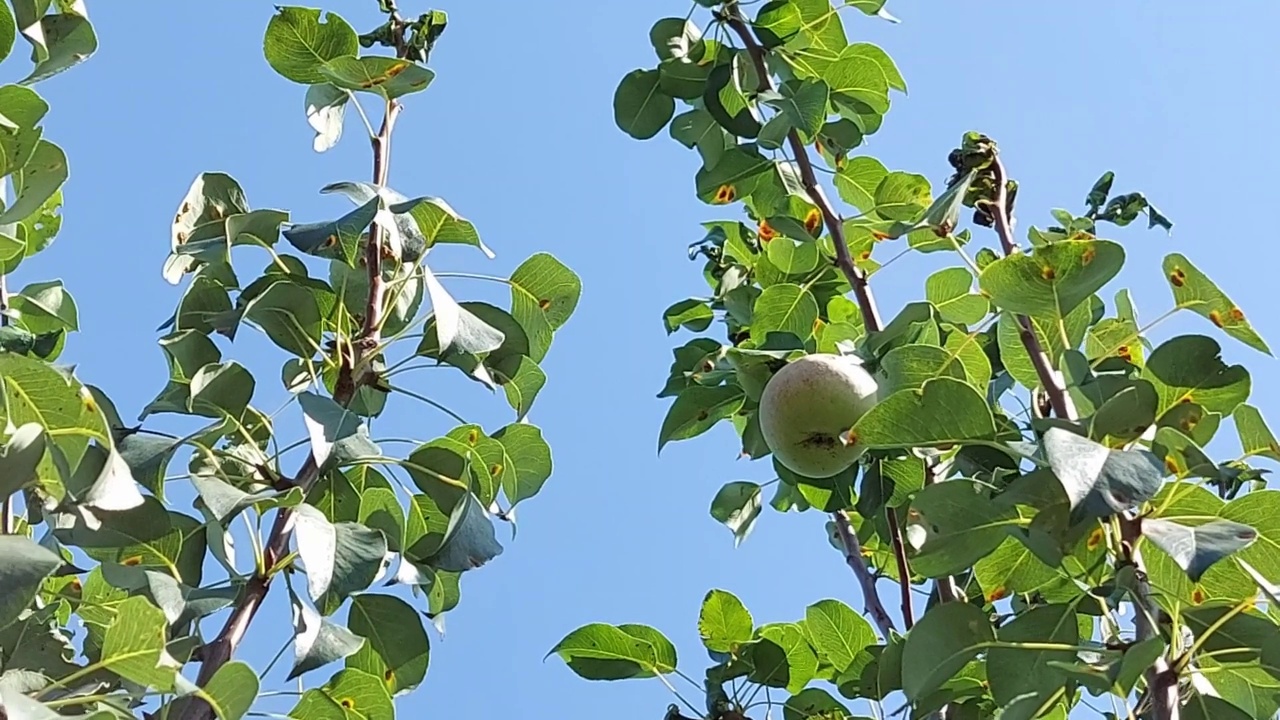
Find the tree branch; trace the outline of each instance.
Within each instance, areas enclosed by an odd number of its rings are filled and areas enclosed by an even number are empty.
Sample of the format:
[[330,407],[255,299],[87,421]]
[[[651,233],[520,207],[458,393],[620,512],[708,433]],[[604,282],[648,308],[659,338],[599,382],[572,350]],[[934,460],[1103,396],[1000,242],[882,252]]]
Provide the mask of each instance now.
[[[277,512],[263,552],[263,572],[250,579],[218,636],[200,649],[201,668],[197,680],[199,687],[205,687],[220,668],[231,660],[268,593],[272,580],[282,569],[276,566],[287,556],[294,523],[294,514],[290,509],[281,508]],[[364,257],[369,279],[369,293],[361,332],[351,353],[339,348],[342,357],[333,400],[344,407],[348,406],[358,390],[372,379],[367,371],[366,354],[376,352],[380,341],[385,283],[382,276],[384,228],[376,221],[371,227]],[[380,188],[387,184],[390,159],[390,139],[401,104],[388,100],[380,130],[371,140],[373,155],[373,183]],[[319,478],[319,470],[313,454],[309,456],[292,481],[306,494]],[[184,720],[214,720],[214,711],[204,700],[192,699],[180,717]]]
[[[1154,637],[1159,633],[1154,621],[1160,610],[1153,598],[1137,543],[1141,530],[1141,519],[1136,516],[1121,515],[1120,522],[1122,546],[1126,561],[1134,566],[1137,579],[1135,593],[1136,612],[1135,629],[1138,641]],[[1019,335],[1028,353],[1052,409],[1059,418],[1074,421],[1078,419],[1076,409],[1060,374],[1053,367],[1027,317],[1018,316]],[[1179,720],[1178,675],[1172,669],[1166,657],[1160,656],[1145,674],[1152,711],[1150,717],[1154,720]],[[1020,251],[1014,239],[1007,197],[1007,176],[997,150],[993,149],[992,167],[996,194],[991,214],[1006,257]]]
[[[882,323],[864,272],[854,264],[845,238],[842,220],[831,204],[818,180],[808,153],[797,131],[792,128],[787,139],[801,176],[802,183],[813,204],[819,209],[826,227],[832,238],[836,256],[836,264],[852,287],[867,331],[872,332],[882,329]],[[875,588],[875,579],[863,559],[861,546],[844,511],[832,514],[844,551],[846,562],[854,573],[862,589],[867,610],[887,642],[894,625]],[[729,2],[719,15],[741,40],[752,60],[759,78],[759,93],[772,89],[772,79],[766,63],[763,49],[746,23],[736,2]],[[900,532],[892,508],[886,508],[886,518],[893,533],[892,545],[899,569],[903,598],[904,622],[908,628],[914,622],[910,612],[911,582]]]

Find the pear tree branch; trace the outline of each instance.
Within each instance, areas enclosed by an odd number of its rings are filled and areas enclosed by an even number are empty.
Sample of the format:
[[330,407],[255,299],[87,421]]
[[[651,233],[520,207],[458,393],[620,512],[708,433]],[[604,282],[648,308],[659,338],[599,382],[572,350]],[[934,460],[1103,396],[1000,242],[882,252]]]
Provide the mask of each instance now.
[[[1135,594],[1137,607],[1135,626],[1138,641],[1154,637],[1159,633],[1154,623],[1160,611],[1153,597],[1141,556],[1137,548],[1137,540],[1141,532],[1140,517],[1123,515],[1119,518],[1124,559],[1135,568],[1137,580]],[[1054,369],[1037,336],[1029,318],[1018,316],[1019,335],[1035,369],[1051,408],[1059,418],[1074,421],[1078,419],[1077,412],[1060,373]],[[1147,694],[1150,699],[1153,720],[1178,720],[1180,713],[1178,690],[1178,677],[1166,658],[1161,656],[1146,673]],[[993,148],[992,170],[994,176],[995,196],[989,207],[995,228],[1006,256],[1021,252],[1014,238],[1008,199],[1006,172],[997,150]]]
[[[883,326],[865,273],[854,264],[845,237],[842,220],[831,203],[818,179],[809,155],[797,131],[793,128],[786,137],[810,201],[820,210],[825,227],[832,237],[836,255],[836,264],[852,286],[867,332],[879,331]],[[866,564],[861,546],[845,511],[838,511],[831,515],[848,565],[858,579],[868,612],[886,640],[894,629],[893,621],[876,591],[875,578]],[[772,79],[766,63],[764,50],[745,21],[736,2],[729,2],[718,15],[739,38],[751,57],[759,78],[758,92],[772,90]],[[911,582],[896,516],[891,508],[886,508],[886,516],[893,538],[894,553],[899,571],[904,621],[909,628],[913,622],[911,603]]]

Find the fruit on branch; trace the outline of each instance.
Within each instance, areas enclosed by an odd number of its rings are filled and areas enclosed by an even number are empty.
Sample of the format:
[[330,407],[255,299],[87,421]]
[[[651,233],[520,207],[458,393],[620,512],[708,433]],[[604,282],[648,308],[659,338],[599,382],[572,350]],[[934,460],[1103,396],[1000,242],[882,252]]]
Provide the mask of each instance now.
[[878,386],[873,376],[854,358],[830,354],[812,354],[793,361],[777,372],[767,383],[760,400],[759,414],[761,431],[767,444],[782,465],[800,475],[812,478],[826,478],[844,471],[856,462],[862,451],[859,447],[846,445],[842,438],[859,419],[876,404]]

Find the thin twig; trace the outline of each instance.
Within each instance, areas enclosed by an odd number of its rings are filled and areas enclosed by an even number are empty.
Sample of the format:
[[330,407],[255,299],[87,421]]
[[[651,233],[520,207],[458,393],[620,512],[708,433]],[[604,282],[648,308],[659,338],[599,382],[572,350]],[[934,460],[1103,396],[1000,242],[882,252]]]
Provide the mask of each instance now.
[[[806,191],[813,204],[819,209],[826,227],[832,238],[836,255],[836,264],[852,286],[867,332],[879,331],[883,326],[865,274],[853,262],[844,233],[843,222],[827,197],[817,178],[811,159],[797,131],[793,128],[788,134],[788,141]],[[856,576],[863,592],[867,610],[887,641],[894,625],[875,588],[875,580],[862,555],[862,549],[845,513],[837,512],[832,515],[847,563]],[[763,49],[744,20],[736,3],[726,4],[721,16],[725,22],[740,38],[752,60],[759,78],[758,91],[763,92],[773,88]],[[903,588],[904,612],[910,609],[910,575],[904,571],[899,580]],[[893,547],[900,569],[907,567],[900,536],[895,532]],[[897,524],[891,508],[886,508],[886,518],[896,532]],[[903,619],[908,628],[913,621],[909,615]]]
[[[250,579],[218,636],[199,650],[201,667],[197,680],[199,687],[206,687],[218,670],[231,660],[265,598],[273,578],[281,570],[279,566],[287,556],[295,518],[291,510],[282,508],[277,512],[263,552],[263,572]],[[354,357],[343,357],[333,394],[335,402],[345,407],[350,403],[358,390],[371,379],[367,372],[357,372],[356,368],[367,367],[366,354],[378,348],[383,306],[382,250],[384,242],[384,230],[379,222],[371,226],[365,258],[369,279],[369,295],[361,333],[355,345]],[[373,156],[373,182],[378,187],[386,186],[389,168],[390,137],[401,106],[396,101],[388,101],[379,133],[371,137]],[[319,469],[313,454],[309,455],[292,482],[306,494],[319,478]],[[192,699],[182,716],[186,720],[214,720],[214,711],[205,701]]]
[[[11,496],[6,496],[0,503],[0,535],[12,534],[15,530],[16,526]],[[6,276],[0,272],[0,328],[9,326],[9,298],[7,290]],[[4,187],[0,184],[0,200],[4,194]],[[5,182],[0,179],[0,183]]]
[[[1160,610],[1153,598],[1137,543],[1141,533],[1140,517],[1122,515],[1119,519],[1124,560],[1132,564],[1137,578],[1135,596],[1138,606],[1135,619],[1135,628],[1138,641],[1154,637],[1159,633],[1154,623]],[[1060,374],[1055,370],[1026,317],[1021,315],[1018,319],[1020,328],[1019,333],[1052,409],[1059,418],[1072,421],[1077,420],[1077,413]],[[1147,693],[1151,699],[1152,720],[1178,720],[1180,713],[1177,673],[1173,671],[1166,657],[1160,656],[1146,672]],[[992,164],[996,195],[991,214],[1006,256],[1020,252],[1013,238],[1012,223],[1008,213],[1007,177],[1002,163],[996,150]]]

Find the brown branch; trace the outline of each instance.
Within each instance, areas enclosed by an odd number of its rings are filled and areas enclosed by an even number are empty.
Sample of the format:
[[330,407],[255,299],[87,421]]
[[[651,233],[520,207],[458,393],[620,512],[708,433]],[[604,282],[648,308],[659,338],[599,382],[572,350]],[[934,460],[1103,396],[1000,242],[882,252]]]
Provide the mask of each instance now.
[[[218,636],[199,650],[201,667],[197,680],[199,687],[206,687],[218,670],[231,660],[263,602],[274,578],[283,568],[277,567],[287,555],[294,523],[294,514],[290,509],[281,508],[277,512],[263,552],[262,572],[250,579]],[[346,408],[360,388],[373,378],[369,373],[359,369],[367,367],[366,354],[376,352],[380,339],[385,284],[382,275],[382,258],[384,231],[380,223],[374,223],[371,227],[364,257],[369,279],[369,294],[361,332],[351,354],[340,349],[341,363],[334,391],[334,401]],[[373,157],[373,183],[380,188],[386,185],[389,171],[391,134],[402,105],[394,101],[388,101],[379,133],[371,138]],[[320,477],[314,455],[309,455],[292,482],[306,494]],[[214,720],[214,711],[205,701],[192,698],[179,716],[185,720]]]
[[[1060,418],[1072,420],[1076,419],[1077,413],[1072,400],[1059,373],[1055,370],[1036,333],[1028,316],[1017,316],[1020,338],[1029,355],[1042,387],[1045,392],[1054,411]],[[1006,257],[1022,252],[1013,237],[1012,223],[1008,209],[1007,176],[997,150],[993,150],[992,168],[996,195],[993,204],[992,215],[995,227]]]
[[[1126,561],[1134,566],[1137,579],[1135,593],[1136,612],[1135,629],[1138,640],[1154,637],[1159,633],[1154,621],[1160,611],[1153,598],[1137,543],[1141,533],[1141,518],[1122,514],[1120,518],[1121,542]],[[1078,420],[1076,409],[1060,375],[1054,368],[1033,330],[1029,318],[1019,315],[1019,335],[1029,355],[1050,405],[1059,418],[1072,421]],[[1145,676],[1151,703],[1153,720],[1178,720],[1180,713],[1177,673],[1173,671],[1167,659],[1162,656],[1147,671]],[[996,150],[992,164],[996,194],[992,210],[995,229],[1007,257],[1020,251],[1013,237],[1012,223],[1007,206],[1007,175]]]
[[[811,201],[819,210],[834,245],[837,265],[853,289],[867,332],[879,331],[883,326],[865,273],[854,264],[844,235],[843,222],[827,197],[818,179],[807,151],[797,131],[792,128],[787,138],[805,189]],[[862,589],[867,610],[887,641],[894,625],[875,588],[875,579],[863,559],[861,546],[844,511],[832,514],[844,551],[846,562],[854,573]],[[771,90],[773,86],[764,51],[745,21],[736,2],[726,4],[720,16],[741,40],[753,62],[759,79],[758,93]],[[911,614],[911,582],[901,535],[891,508],[886,508],[886,519],[893,533],[892,543],[900,574],[905,625],[909,627],[914,623]]]

